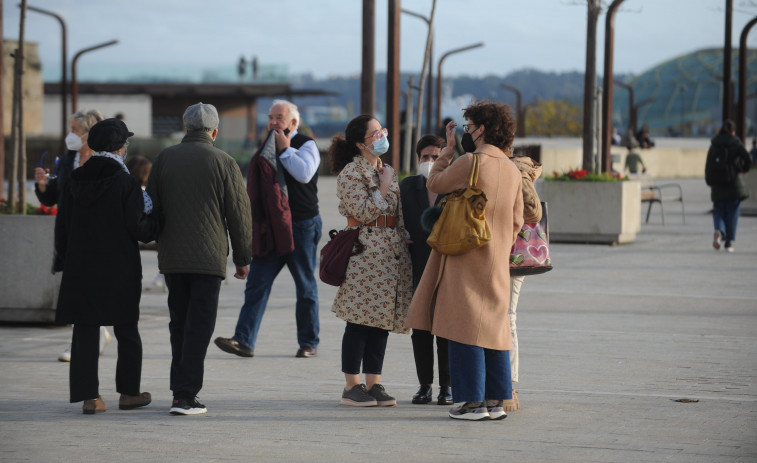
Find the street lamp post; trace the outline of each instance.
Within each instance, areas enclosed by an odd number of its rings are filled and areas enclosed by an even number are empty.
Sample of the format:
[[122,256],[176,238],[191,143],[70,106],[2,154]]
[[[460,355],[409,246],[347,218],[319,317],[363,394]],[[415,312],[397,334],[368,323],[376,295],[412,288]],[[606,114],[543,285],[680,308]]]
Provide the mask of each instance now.
[[612,170],[611,153],[611,134],[613,126],[612,121],[613,78],[614,44],[614,20],[617,9],[624,0],[614,0],[608,8],[606,15],[605,40],[604,61],[604,85],[603,93],[601,139],[602,147],[602,158],[601,162],[602,172],[609,172]]
[[78,95],[77,68],[77,63],[79,58],[84,54],[98,49],[117,44],[119,40],[113,40],[108,42],[100,44],[81,50],[75,54],[71,64],[72,76],[72,112],[77,111]]
[[522,106],[522,95],[520,91],[514,87],[510,86],[506,84],[501,84],[501,88],[508,90],[512,92],[516,95],[516,115],[517,119],[516,136],[521,137],[525,137],[525,111]]
[[[426,108],[426,132],[430,133],[435,131],[431,126],[432,125],[433,97],[433,49],[434,35],[432,30],[432,35],[431,35],[428,59],[428,67],[429,71],[427,79],[427,84],[428,90]],[[430,19],[422,15],[402,8],[400,12],[413,16],[422,20],[426,23],[429,28],[431,28],[432,24]]]
[[60,87],[61,95],[61,150],[62,150],[65,137],[66,137],[68,129],[67,92],[67,31],[66,24],[61,16],[50,11],[30,6],[26,6],[28,10],[51,16],[58,20],[61,26],[61,46],[62,50],[61,63],[62,70]]
[[757,16],[747,23],[743,29],[740,37],[739,48],[738,91],[737,135],[741,138],[742,143],[746,143],[746,121],[747,79],[747,56],[748,52],[747,43],[747,37],[751,29],[757,21]]
[[481,47],[485,46],[483,42],[474,44],[449,51],[443,54],[438,63],[437,72],[437,91],[436,122],[436,127],[440,126],[441,122],[442,91],[443,78],[442,75],[442,65],[445,59],[450,55]]

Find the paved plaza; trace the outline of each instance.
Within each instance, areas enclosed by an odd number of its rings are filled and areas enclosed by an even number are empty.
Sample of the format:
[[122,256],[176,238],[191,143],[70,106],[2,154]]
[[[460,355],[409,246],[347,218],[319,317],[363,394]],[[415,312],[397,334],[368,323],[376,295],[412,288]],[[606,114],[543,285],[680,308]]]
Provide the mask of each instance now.
[[[229,462],[234,461],[323,462],[383,461],[388,462],[506,461],[523,462],[757,462],[757,217],[741,217],[735,254],[713,251],[709,191],[702,179],[679,179],[686,203],[686,223],[682,225],[679,204],[665,203],[665,226],[656,209],[633,244],[618,246],[552,244],[555,271],[525,279],[517,312],[521,355],[520,382],[515,385],[523,408],[502,421],[464,422],[449,420],[445,406],[410,404],[417,387],[410,336],[391,334],[382,379],[389,393],[398,398],[397,407],[360,409],[338,405],[344,382],[340,369],[340,349],[344,323],[330,312],[336,288],[320,284],[321,343],[314,359],[295,358],[294,282],[285,270],[276,281],[253,358],[238,358],[209,346],[201,401],[209,407],[206,416],[169,416],[171,394],[168,385],[170,354],[166,293],[152,284],[157,271],[157,253],[143,250],[144,280],[140,327],[144,346],[143,389],[152,393],[154,402],[143,410],[119,411],[114,382],[116,345],[111,343],[100,360],[100,391],[110,410],[97,416],[81,415],[81,404],[68,404],[68,364],[57,362],[57,354],[70,343],[71,327],[0,325],[0,462]],[[232,336],[242,298],[244,283],[232,278],[222,286],[215,336]],[[329,229],[342,227],[345,221],[336,213],[335,178],[326,176],[319,183],[325,243]]]

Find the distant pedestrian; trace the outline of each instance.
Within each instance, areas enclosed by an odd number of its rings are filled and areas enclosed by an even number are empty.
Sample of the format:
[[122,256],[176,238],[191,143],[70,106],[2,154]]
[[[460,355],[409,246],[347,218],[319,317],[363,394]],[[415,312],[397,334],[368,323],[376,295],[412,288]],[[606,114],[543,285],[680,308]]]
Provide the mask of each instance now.
[[640,155],[634,151],[632,143],[627,145],[628,152],[625,159],[624,166],[624,171],[627,171],[631,174],[637,174],[646,173],[646,167]]
[[[741,202],[749,196],[749,192],[742,178],[742,173],[748,171],[751,166],[750,156],[741,142],[735,135],[735,124],[730,120],[726,120],[719,132],[712,140],[708,151],[705,175],[711,188],[711,199],[713,203],[713,214],[714,230],[713,249],[719,250],[724,240],[726,252],[734,252],[734,245],[740,210]],[[723,167],[716,176],[706,171],[716,158],[723,159]]]
[[213,145],[218,132],[219,117],[216,108],[209,104],[197,103],[187,108],[182,118],[186,133],[180,144],[166,148],[157,156],[148,180],[147,190],[152,198],[161,226],[158,242],[158,263],[168,288],[169,326],[172,355],[170,382],[173,398],[170,414],[189,415],[207,413],[207,408],[196,398],[203,385],[205,355],[215,326],[220,286],[225,277],[230,240],[232,260],[236,268],[234,278],[243,279],[248,275],[252,241],[250,208],[241,173],[235,159]]
[[137,241],[150,242],[155,236],[154,221],[147,216],[153,211],[150,199],[128,173],[123,160],[131,134],[123,122],[116,119],[107,119],[94,125],[89,132],[88,144],[95,152],[86,164],[73,172],[65,187],[55,229],[55,247],[63,272],[56,314],[56,323],[74,323],[70,367],[70,402],[84,401],[83,414],[92,414],[106,411],[106,405],[99,393],[98,362],[101,325],[113,325],[115,336],[118,341],[118,361],[116,367],[116,390],[120,393],[119,408],[128,409],[144,406],[151,402],[150,393],[140,391],[142,359],[142,344],[138,329],[139,303],[141,296],[141,260]]
[[[431,250],[426,241],[430,233],[422,228],[421,217],[423,212],[430,207],[436,205],[443,196],[429,191],[426,186],[428,176],[446,141],[438,136],[428,134],[421,137],[416,146],[416,154],[418,158],[418,175],[406,177],[400,184],[400,193],[405,226],[409,233],[411,242],[409,246],[413,273],[413,290],[415,290],[420,281]],[[412,396],[412,404],[426,404],[432,400],[433,392],[432,388],[434,372],[434,339],[436,339],[439,389],[437,405],[452,405],[452,398],[448,354],[448,345],[446,339],[434,336],[429,330],[413,329],[411,336],[417,376],[420,385],[418,391]]]
[[757,164],[757,138],[756,138],[752,140],[752,147],[750,151],[750,154],[752,158],[752,163],[753,165]]
[[[380,156],[387,152],[389,146],[387,130],[382,128],[378,120],[369,115],[359,115],[347,124],[344,136],[338,135],[332,139],[329,155],[333,172],[337,174],[337,195],[339,199],[339,213],[346,218],[348,229],[360,228],[359,239],[363,246],[362,252],[350,258],[344,281],[338,289],[332,308],[337,316],[346,322],[342,343],[342,359],[341,366],[346,382],[341,401],[342,406],[396,406],[396,399],[387,393],[380,381],[389,331],[405,334],[409,331],[405,323],[408,308],[412,295],[412,270],[400,199],[398,177],[390,166],[383,164]],[[365,384],[360,380],[361,366],[365,377]]]
[[313,139],[299,132],[300,116],[296,105],[284,100],[274,100],[269,112],[268,135],[275,138],[275,153],[258,152],[248,166],[247,189],[252,209],[253,223],[253,257],[234,336],[230,338],[217,337],[214,342],[222,351],[244,357],[253,357],[258,333],[274,281],[286,264],[294,280],[297,300],[295,305],[296,335],[299,346],[295,356],[299,358],[308,358],[316,356],[319,339],[319,303],[316,277],[317,249],[321,236],[322,221],[319,214],[317,188],[320,153]]

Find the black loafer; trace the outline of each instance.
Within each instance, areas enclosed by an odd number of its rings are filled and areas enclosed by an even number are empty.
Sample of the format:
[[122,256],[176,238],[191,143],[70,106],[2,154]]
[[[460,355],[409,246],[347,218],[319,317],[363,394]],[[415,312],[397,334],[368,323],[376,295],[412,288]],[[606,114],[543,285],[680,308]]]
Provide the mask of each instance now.
[[254,357],[254,351],[248,347],[240,343],[234,338],[225,338],[219,337],[214,340],[214,342],[219,348],[225,352],[229,353],[234,354],[241,357]]
[[431,385],[422,384],[416,394],[413,395],[412,402],[414,404],[428,404],[432,399],[432,389]]
[[437,405],[451,405],[454,403],[451,391],[451,387],[447,385],[442,385],[439,389],[439,394],[437,398]]
[[316,348],[308,346],[303,346],[298,349],[296,356],[298,358],[307,358],[314,357],[318,354]]

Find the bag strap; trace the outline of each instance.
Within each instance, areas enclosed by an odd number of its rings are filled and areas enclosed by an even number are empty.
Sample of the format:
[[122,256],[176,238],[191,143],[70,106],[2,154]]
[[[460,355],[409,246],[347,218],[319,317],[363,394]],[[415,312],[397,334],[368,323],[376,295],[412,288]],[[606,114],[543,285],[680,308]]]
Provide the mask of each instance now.
[[471,188],[476,187],[479,173],[479,155],[473,152],[473,163],[470,174],[469,179],[469,183],[468,187]]

